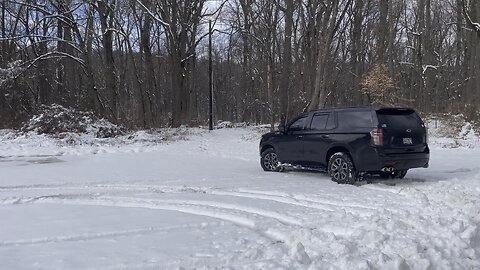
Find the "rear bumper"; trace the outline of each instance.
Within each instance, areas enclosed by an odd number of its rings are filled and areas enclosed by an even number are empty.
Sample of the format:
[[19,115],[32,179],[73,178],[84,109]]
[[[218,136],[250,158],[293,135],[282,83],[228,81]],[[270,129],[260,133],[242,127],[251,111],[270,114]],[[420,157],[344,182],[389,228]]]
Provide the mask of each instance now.
[[369,161],[359,162],[362,165],[357,168],[360,172],[361,171],[371,172],[380,171],[384,168],[393,168],[394,171],[399,170],[405,170],[415,168],[429,168],[429,159],[430,155],[428,147],[424,151],[426,152],[416,153],[387,154],[380,152],[375,148],[376,155],[368,157],[368,155],[363,157]]
[[414,153],[410,154],[391,155],[385,156],[379,158],[379,163],[378,171],[385,167],[391,167],[395,170],[404,170],[414,168],[428,168],[429,164],[429,153]]

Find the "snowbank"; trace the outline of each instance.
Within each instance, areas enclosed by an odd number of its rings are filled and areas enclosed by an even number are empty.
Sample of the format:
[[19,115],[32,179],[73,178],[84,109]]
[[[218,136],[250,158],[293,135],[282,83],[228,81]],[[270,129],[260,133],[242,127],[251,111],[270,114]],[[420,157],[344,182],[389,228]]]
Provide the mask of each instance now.
[[22,131],[27,132],[35,132],[38,134],[46,134],[61,138],[67,136],[72,133],[77,134],[87,134],[97,138],[109,138],[125,134],[125,128],[113,124],[105,119],[99,119],[96,115],[91,112],[86,112],[64,107],[57,104],[47,106],[42,104],[37,115],[33,116],[30,120],[26,122],[22,128]]
[[452,116],[446,115],[441,115],[439,116],[433,116],[426,119],[426,123],[428,128],[430,146],[446,148],[476,148],[480,147],[480,139],[478,130],[476,130],[473,124],[465,120],[465,118],[461,115],[456,115]]
[[79,133],[64,132],[60,135],[40,134],[34,131],[28,132],[22,132],[11,130],[0,130],[0,156],[14,156],[51,155],[55,156],[64,155],[75,155],[124,152],[135,152],[154,151],[158,145],[180,140],[187,140],[189,137],[202,134],[206,130],[191,128],[176,128],[154,129],[150,130],[125,132],[124,134],[109,138],[99,138],[93,133]]

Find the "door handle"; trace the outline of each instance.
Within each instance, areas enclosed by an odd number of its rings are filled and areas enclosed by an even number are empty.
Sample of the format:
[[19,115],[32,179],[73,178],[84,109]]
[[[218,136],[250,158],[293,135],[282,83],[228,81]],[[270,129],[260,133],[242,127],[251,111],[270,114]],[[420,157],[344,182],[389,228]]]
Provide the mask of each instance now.
[[304,138],[302,137],[304,136],[300,135],[295,138],[299,139]]
[[321,135],[321,138],[329,138],[329,135]]

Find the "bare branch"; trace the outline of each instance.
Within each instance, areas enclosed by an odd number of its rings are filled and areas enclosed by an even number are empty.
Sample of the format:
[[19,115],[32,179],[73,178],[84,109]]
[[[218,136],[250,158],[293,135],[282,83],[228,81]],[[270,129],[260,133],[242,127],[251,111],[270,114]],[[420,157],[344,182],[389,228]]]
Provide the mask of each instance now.
[[473,21],[470,16],[467,10],[466,5],[464,0],[462,0],[463,10],[463,12],[465,16],[467,23],[472,29],[476,31],[479,36],[480,34],[480,23],[474,22]]
[[166,28],[170,28],[170,24],[166,22],[160,18],[159,18],[150,10],[139,0],[136,0],[137,3],[141,6],[143,10],[155,20],[160,23],[160,24]]
[[56,58],[69,58],[75,61],[81,65],[83,70],[85,67],[85,61],[84,61],[80,58],[74,56],[67,53],[55,51],[53,52],[49,52],[39,56],[32,60],[27,62],[22,63],[22,66],[27,66],[20,73],[15,76],[15,79],[17,79],[26,71],[35,66],[35,65],[38,61]]

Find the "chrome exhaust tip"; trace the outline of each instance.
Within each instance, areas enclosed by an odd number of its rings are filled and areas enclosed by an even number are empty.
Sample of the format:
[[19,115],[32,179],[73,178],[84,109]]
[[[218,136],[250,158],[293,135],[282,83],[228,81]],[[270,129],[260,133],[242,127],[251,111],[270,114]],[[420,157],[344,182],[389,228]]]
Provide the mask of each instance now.
[[384,167],[380,170],[383,172],[393,172],[394,170],[394,168],[392,167]]

